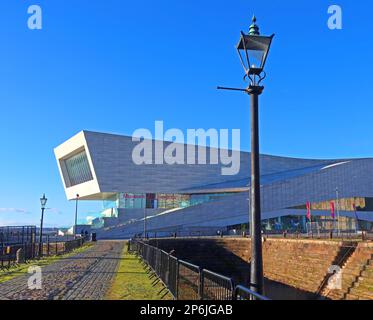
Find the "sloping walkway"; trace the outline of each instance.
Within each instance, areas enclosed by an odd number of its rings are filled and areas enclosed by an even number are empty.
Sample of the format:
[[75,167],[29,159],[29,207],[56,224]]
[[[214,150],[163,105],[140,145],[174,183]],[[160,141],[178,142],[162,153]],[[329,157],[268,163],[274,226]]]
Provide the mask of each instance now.
[[[70,257],[64,258],[42,268],[42,288],[39,290],[30,290],[28,287],[28,280],[33,275],[29,274],[20,276],[0,284],[0,300],[85,300],[99,300],[103,299],[115,276],[123,248],[124,242],[116,241],[104,241],[98,243],[84,251]],[[35,263],[31,265],[37,265],[36,261]]]

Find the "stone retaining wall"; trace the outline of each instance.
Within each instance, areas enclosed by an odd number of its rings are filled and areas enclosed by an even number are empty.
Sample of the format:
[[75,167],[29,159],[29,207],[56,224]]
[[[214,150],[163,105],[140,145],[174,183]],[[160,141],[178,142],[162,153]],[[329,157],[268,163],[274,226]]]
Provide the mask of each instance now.
[[[266,292],[271,297],[271,291],[276,292],[272,298],[288,298],[292,297],[309,298],[317,298],[317,295],[326,284],[329,276],[328,272],[329,266],[341,264],[354,250],[352,242],[321,240],[289,239],[268,239],[263,242],[263,257]],[[198,238],[194,239],[166,239],[150,240],[150,243],[168,252],[175,250],[174,255],[181,259],[189,261],[207,269],[214,271],[233,278],[235,282],[245,285],[249,283],[251,248],[251,241],[247,238]],[[356,259],[364,259],[373,252],[373,243],[361,243],[358,248],[365,252],[364,258],[358,255]],[[274,290],[280,286],[282,290]],[[280,295],[287,291],[284,297]]]

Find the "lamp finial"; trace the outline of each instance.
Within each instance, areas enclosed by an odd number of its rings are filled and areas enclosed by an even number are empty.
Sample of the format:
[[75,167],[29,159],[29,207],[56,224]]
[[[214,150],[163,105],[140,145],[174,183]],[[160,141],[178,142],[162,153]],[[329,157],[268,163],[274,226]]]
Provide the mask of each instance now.
[[249,28],[249,35],[260,35],[259,31],[259,27],[256,24],[257,19],[256,18],[254,14],[252,18],[252,23]]

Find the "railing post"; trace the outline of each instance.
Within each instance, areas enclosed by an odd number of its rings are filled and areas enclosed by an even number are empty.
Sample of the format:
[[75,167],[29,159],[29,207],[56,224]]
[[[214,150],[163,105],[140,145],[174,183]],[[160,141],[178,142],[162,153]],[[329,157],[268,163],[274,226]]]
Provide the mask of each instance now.
[[231,299],[234,300],[235,300],[235,287],[233,279],[231,277],[230,285],[231,283]]
[[26,243],[23,243],[23,247],[24,257],[24,262],[28,261],[27,260],[27,254],[26,247]]
[[170,266],[170,254],[167,254],[167,285],[169,288],[170,282],[170,272],[171,274],[170,269],[171,269]]
[[50,254],[50,246],[49,239],[49,235],[47,235],[47,256],[51,255]]
[[199,286],[198,290],[199,298],[200,300],[204,300],[204,281],[203,270],[200,266],[199,269]]
[[176,300],[178,300],[179,296],[179,259],[176,259],[176,289],[175,287],[176,295],[175,293],[176,297]]
[[35,230],[34,230],[31,235],[31,259],[34,259],[35,255],[35,242],[36,234]]

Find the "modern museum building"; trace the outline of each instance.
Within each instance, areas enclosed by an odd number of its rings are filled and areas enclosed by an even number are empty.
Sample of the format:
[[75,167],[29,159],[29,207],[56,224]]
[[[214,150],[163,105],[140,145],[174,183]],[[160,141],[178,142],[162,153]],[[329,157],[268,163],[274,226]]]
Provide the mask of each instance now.
[[[159,236],[169,236],[176,233],[181,234],[211,235],[221,231],[227,234],[235,234],[249,227],[250,153],[239,151],[239,169],[235,175],[222,175],[223,164],[209,160],[222,150],[215,148],[179,144],[178,148],[184,150],[185,161],[175,164],[159,163],[152,161],[142,164],[135,163],[133,159],[133,150],[139,145],[139,141],[127,136],[86,131],[82,131],[57,147],[55,153],[67,199],[83,201],[102,201],[103,205],[102,211],[90,222],[100,238],[127,238],[142,234],[145,229],[148,234],[155,233]],[[260,155],[261,173],[261,192],[262,224],[263,232],[281,232],[285,230],[307,232],[312,228],[317,231],[339,230],[346,231],[373,230],[373,159],[361,159],[319,160],[290,158],[266,155]],[[172,143],[149,139],[147,142],[154,151],[161,143],[163,151]],[[207,164],[193,163],[191,157],[197,157],[202,153],[206,156]],[[186,151],[195,148],[192,153]]]

